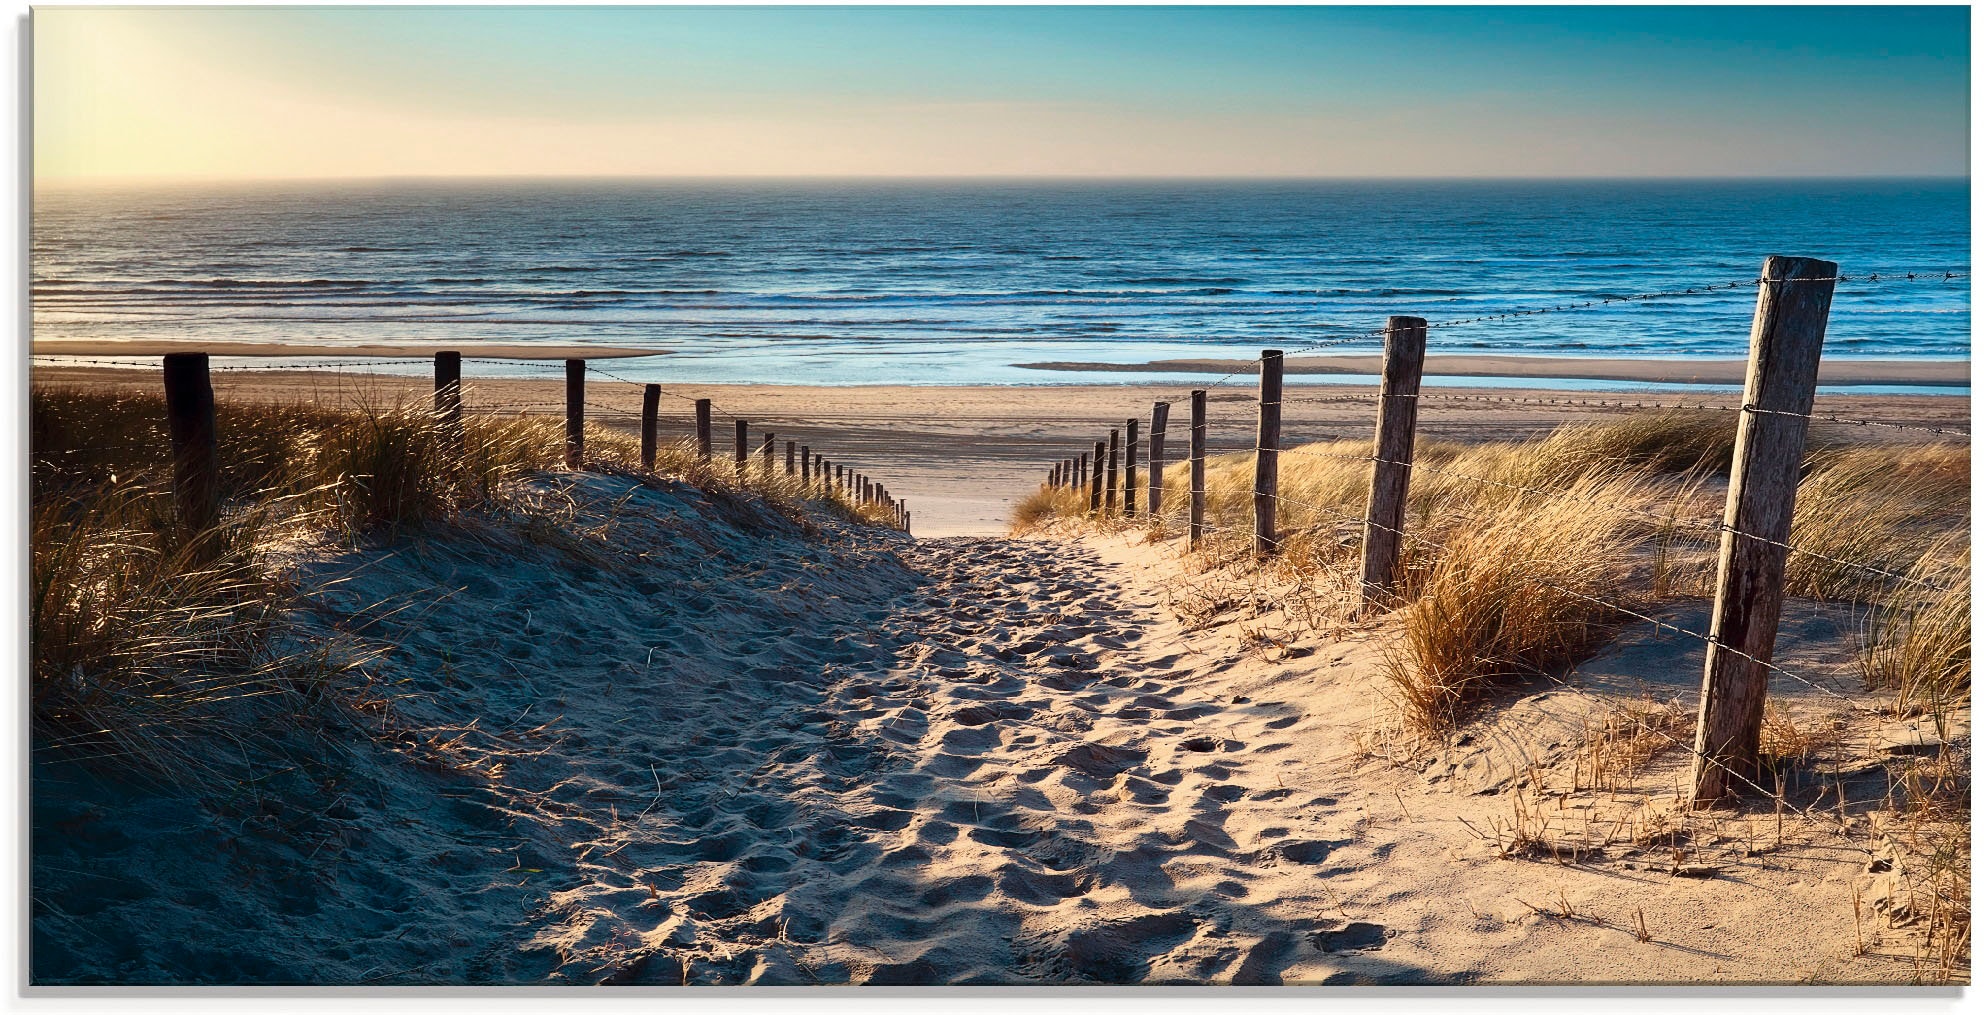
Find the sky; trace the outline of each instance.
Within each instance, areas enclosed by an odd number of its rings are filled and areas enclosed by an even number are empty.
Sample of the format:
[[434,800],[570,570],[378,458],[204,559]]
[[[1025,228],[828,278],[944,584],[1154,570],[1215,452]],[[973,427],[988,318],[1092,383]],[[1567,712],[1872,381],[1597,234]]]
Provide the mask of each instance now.
[[512,176],[1670,177],[1968,175],[1969,9],[1961,7],[1466,7],[1459,8],[1229,7],[381,7],[293,8],[41,7],[32,14],[36,181]]

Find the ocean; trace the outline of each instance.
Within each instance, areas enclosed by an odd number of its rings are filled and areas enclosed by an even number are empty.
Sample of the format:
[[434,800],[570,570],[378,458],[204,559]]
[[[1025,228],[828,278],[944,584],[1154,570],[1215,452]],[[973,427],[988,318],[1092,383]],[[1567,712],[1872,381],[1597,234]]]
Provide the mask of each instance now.
[[[691,181],[282,183],[38,190],[31,223],[35,338],[197,338],[211,342],[446,342],[466,351],[486,342],[633,345],[677,353],[613,367],[633,379],[707,382],[989,384],[1185,380],[1184,374],[1054,372],[1022,366],[1047,360],[1131,364],[1170,358],[1251,357],[1262,348],[1371,351],[1386,314],[1414,314],[1435,321],[1754,278],[1765,254],[1824,256],[1849,274],[1927,272],[1935,278],[1843,283],[1834,299],[1826,357],[1968,357],[1970,282],[1938,273],[1969,269],[1969,183],[1961,180],[1818,181],[1334,182]],[[1673,358],[1744,356],[1755,289],[1735,289],[1436,329],[1430,351]]]

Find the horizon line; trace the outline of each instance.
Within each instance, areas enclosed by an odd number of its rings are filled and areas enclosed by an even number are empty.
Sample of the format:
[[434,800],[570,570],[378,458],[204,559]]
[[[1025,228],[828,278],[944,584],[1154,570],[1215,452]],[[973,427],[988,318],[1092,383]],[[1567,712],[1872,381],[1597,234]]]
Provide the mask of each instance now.
[[31,179],[31,186],[82,186],[224,184],[437,182],[747,182],[755,181],[884,182],[1218,182],[1241,183],[1353,182],[1524,182],[1547,183],[1609,182],[1681,182],[1970,181],[1968,174],[1689,174],[1649,175],[1462,175],[1408,174],[1382,175],[1040,174],[791,174],[769,173],[689,174],[375,174],[340,176],[266,176],[244,177],[182,175],[165,176],[81,175]]

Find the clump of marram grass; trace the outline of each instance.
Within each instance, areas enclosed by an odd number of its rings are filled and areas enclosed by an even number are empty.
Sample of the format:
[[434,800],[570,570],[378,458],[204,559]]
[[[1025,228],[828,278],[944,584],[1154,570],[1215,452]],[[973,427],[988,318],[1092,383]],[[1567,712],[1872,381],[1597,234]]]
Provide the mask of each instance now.
[[216,531],[186,539],[171,522],[166,495],[141,475],[116,481],[88,494],[71,487],[62,495],[36,498],[30,515],[30,713],[36,749],[125,759],[156,777],[196,781],[204,771],[192,737],[238,745],[280,736],[284,711],[298,708],[355,659],[336,660],[326,653],[283,653],[271,648],[271,626],[293,592],[288,582],[263,562],[263,544],[281,525],[296,521],[289,504],[266,503],[231,512]]
[[[1624,615],[1613,604],[1630,598],[1622,588],[1636,542],[1632,530],[1618,515],[1582,501],[1521,499],[1452,533],[1418,586],[1418,598],[1397,613],[1402,638],[1386,662],[1386,672],[1409,728],[1434,738],[1451,729],[1474,701],[1505,682],[1555,672],[1577,662],[1608,637]],[[1588,483],[1572,488],[1592,495],[1604,492]]]
[[1786,587],[1789,594],[1828,599],[1877,600],[1885,594],[1893,580],[1859,564],[1897,573],[1919,566],[1938,576],[1938,582],[1967,580],[1967,566],[1959,570],[1953,560],[1934,561],[1931,552],[1951,531],[1968,531],[1969,454],[1966,448],[1941,445],[1861,448],[1813,453],[1798,488],[1790,544],[1800,551],[1787,554]]
[[1055,520],[1082,516],[1088,510],[1089,492],[1087,488],[1077,489],[1043,485],[1023,498],[1014,507],[1010,529],[1016,534],[1023,534]]
[[1914,582],[1900,583],[1870,616],[1858,663],[1867,688],[1894,692],[1897,711],[1906,714],[1928,714],[1941,718],[1953,707],[1968,701],[1971,666],[1971,596],[1967,573],[1970,554],[1967,535],[1951,535],[1931,546],[1907,575]]

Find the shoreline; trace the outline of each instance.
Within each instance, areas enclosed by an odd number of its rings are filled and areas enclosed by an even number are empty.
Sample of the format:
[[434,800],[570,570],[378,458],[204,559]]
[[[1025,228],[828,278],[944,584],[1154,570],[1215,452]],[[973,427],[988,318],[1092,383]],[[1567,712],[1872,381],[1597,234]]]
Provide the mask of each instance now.
[[[1614,382],[1743,385],[1748,361],[1744,359],[1652,360],[1617,357],[1569,357],[1503,354],[1428,354],[1425,367],[1426,374],[1521,379],[1610,381]],[[1970,360],[1821,359],[1819,384],[1840,386],[1900,384],[1966,388],[1970,382]],[[1251,369],[1252,360],[1208,359],[1162,359],[1134,364],[1067,361],[1049,361],[1015,364],[1018,368],[1044,371],[1122,373],[1224,373]],[[1324,356],[1291,356],[1284,363],[1285,374],[1377,376],[1383,359],[1374,353]]]
[[[31,343],[31,356],[55,358],[152,357],[183,351],[204,351],[214,356],[253,359],[406,359],[430,357],[439,351],[459,351],[468,359],[558,360],[571,359],[631,359],[682,355],[674,350],[626,346],[524,343],[377,342],[351,346],[319,343],[219,342],[166,339],[37,339]],[[1468,381],[1536,381],[1538,389],[1578,390],[1580,384],[1743,386],[1748,362],[1737,358],[1671,359],[1495,353],[1436,353],[1426,356],[1425,375],[1432,384],[1468,386]],[[989,387],[1021,389],[1089,384],[1146,387],[1190,383],[1185,380],[1152,379],[1151,375],[1223,375],[1253,371],[1255,360],[1213,357],[1191,357],[1129,362],[1054,360],[1012,363],[1010,369],[1034,373],[1038,380],[1007,382],[884,381],[878,386],[950,389]],[[1832,387],[1885,386],[1966,389],[1970,386],[1970,359],[1905,359],[1885,358],[1821,360],[1818,383]],[[1383,362],[1377,353],[1294,355],[1285,360],[1284,373],[1291,377],[1370,378],[1374,384]],[[1121,381],[1070,381],[1056,378],[1056,374],[1145,375]],[[708,381],[676,378],[662,383],[752,386],[756,382]],[[859,383],[821,386],[859,388],[879,385]],[[42,368],[86,365],[53,363]],[[271,370],[300,369],[285,365]]]

